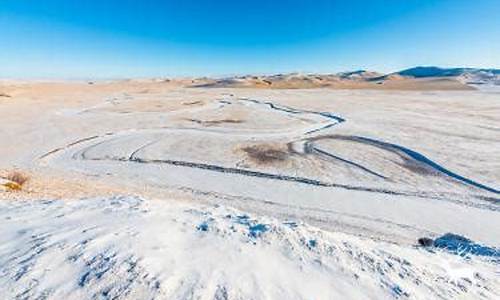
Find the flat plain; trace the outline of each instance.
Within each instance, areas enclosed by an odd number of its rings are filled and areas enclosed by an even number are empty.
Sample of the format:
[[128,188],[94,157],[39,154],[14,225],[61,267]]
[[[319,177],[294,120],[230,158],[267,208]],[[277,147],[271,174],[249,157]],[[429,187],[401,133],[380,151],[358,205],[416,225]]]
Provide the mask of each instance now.
[[[271,89],[248,87],[186,86],[180,82],[157,80],[129,80],[102,82],[3,82],[0,86],[0,169],[3,175],[14,169],[30,175],[27,183],[20,192],[0,192],[0,282],[2,299],[18,298],[173,299],[258,299],[407,298],[412,299],[449,298],[494,299],[500,297],[500,280],[498,274],[500,235],[500,88],[434,90],[293,88]],[[417,239],[426,237],[435,241],[434,246],[418,245]],[[451,243],[441,248],[437,242],[452,237]]]

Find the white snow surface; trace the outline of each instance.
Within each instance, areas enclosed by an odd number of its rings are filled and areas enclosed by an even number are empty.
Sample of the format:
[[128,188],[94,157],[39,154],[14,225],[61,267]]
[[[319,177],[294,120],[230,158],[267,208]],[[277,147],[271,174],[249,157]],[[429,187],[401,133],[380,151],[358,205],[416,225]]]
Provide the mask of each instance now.
[[444,252],[390,243],[338,232],[325,231],[294,220],[278,220],[273,218],[246,214],[234,209],[218,205],[205,205],[162,199],[144,199],[134,196],[116,196],[75,200],[0,200],[0,299],[392,299],[498,299],[500,295],[499,264],[480,257],[464,258]]
[[[484,246],[484,252],[500,246],[500,162],[498,154],[500,147],[500,99],[497,87],[482,85],[474,91],[363,91],[182,88],[159,82],[126,81],[94,84],[7,84],[0,87],[10,97],[0,100],[0,177],[16,169],[31,177],[21,192],[0,192],[0,299],[406,299],[500,299],[499,257],[473,256],[464,257],[441,250],[414,246],[420,237],[437,238],[450,233]],[[260,162],[248,150],[260,148],[279,158]]]

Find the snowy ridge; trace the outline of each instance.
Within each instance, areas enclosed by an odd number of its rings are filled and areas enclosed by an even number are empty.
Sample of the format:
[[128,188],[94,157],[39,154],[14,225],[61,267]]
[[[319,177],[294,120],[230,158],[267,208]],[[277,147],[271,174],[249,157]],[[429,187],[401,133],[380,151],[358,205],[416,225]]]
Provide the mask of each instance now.
[[0,201],[0,299],[310,299],[386,299],[390,298],[415,299],[444,298],[497,299],[500,295],[500,285],[497,262],[485,257],[462,257],[441,251],[429,251],[423,248],[381,242],[342,233],[323,231],[302,223],[248,215],[222,206],[208,206],[164,200],[145,200],[130,196],[59,201]]

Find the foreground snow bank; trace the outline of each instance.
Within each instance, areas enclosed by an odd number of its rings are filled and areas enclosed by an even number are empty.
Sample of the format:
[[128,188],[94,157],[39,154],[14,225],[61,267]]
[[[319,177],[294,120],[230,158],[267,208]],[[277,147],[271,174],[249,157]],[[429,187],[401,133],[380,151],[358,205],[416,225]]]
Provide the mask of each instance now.
[[251,216],[223,207],[155,200],[147,201],[134,197],[116,197],[63,201],[0,201],[0,299],[274,299],[373,299],[404,298],[416,299],[445,298],[498,299],[500,292],[497,262],[480,257],[465,258],[445,252],[385,243],[339,233],[325,232],[301,223]]

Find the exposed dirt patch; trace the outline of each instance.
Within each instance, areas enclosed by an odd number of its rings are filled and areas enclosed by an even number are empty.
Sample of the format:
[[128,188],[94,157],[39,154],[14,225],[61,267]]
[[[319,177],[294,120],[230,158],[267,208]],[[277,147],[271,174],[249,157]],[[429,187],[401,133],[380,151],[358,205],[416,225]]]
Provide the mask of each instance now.
[[[19,189],[15,189],[9,188],[8,191],[15,191],[15,193],[0,193],[2,199],[72,199],[92,197],[107,195],[111,196],[126,193],[142,192],[142,190],[125,189],[106,182],[99,177],[72,176],[62,176],[54,174],[41,174],[29,171],[29,173],[22,171],[21,175],[25,176],[26,180]],[[9,180],[7,177],[9,171],[0,170],[0,177]],[[17,175],[12,178],[18,180]]]
[[211,126],[221,124],[237,124],[242,123],[245,121],[238,119],[227,119],[211,120],[207,120],[191,119],[187,119],[187,120],[206,126]]
[[440,176],[440,174],[436,171],[430,167],[418,162],[413,159],[409,158],[398,153],[403,161],[403,163],[397,163],[402,167],[403,167],[409,171],[423,176]]
[[183,102],[182,105],[194,105],[203,104],[203,102],[201,101],[193,101],[191,102]]
[[11,171],[7,174],[5,178],[18,184],[22,186],[25,183],[29,180],[29,176],[26,174],[16,170],[15,171]]
[[3,180],[1,184],[3,188],[9,191],[17,191],[22,190],[25,183],[29,180],[30,176],[23,172],[16,170],[12,170],[14,171],[10,171],[3,173],[5,174],[0,174],[0,179],[4,179]]
[[10,98],[12,97],[8,94],[0,92],[0,97]]
[[147,94],[151,93],[151,90],[149,89],[143,89],[145,90],[141,90],[137,91],[137,94]]
[[264,144],[260,145],[256,145],[248,146],[241,148],[251,160],[259,164],[269,164],[279,162],[284,162],[289,157],[290,153],[284,149],[281,148],[275,145]]

